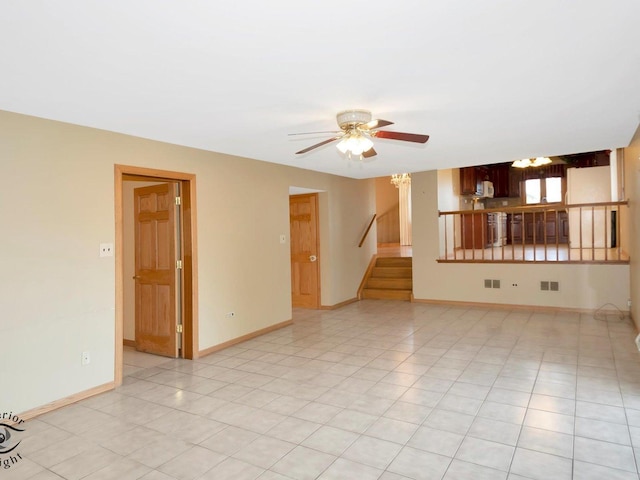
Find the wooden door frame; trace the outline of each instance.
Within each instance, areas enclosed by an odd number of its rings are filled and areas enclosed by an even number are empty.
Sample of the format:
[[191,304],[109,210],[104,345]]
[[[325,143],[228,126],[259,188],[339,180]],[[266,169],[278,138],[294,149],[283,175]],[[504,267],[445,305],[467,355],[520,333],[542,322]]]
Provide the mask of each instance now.
[[183,357],[189,359],[197,358],[199,349],[198,340],[198,296],[197,279],[196,178],[195,174],[115,164],[114,169],[115,233],[115,349],[114,382],[116,386],[122,385],[123,369],[124,296],[124,224],[123,183],[126,176],[137,176],[144,180],[181,183],[182,211],[183,261]]

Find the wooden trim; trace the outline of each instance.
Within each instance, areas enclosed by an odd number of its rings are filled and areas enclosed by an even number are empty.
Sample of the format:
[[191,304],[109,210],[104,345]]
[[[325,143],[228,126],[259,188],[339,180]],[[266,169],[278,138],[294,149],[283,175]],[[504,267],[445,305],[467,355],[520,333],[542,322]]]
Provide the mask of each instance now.
[[22,413],[18,416],[23,420],[28,420],[60,408],[99,394],[115,389],[115,382],[108,382],[108,383],[94,387],[90,389],[77,393],[71,395],[35,408]]
[[437,211],[439,216],[447,215],[466,214],[481,214],[497,212],[513,213],[534,212],[536,213],[546,211],[557,211],[566,210],[572,208],[595,207],[618,206],[628,206],[629,200],[623,200],[625,201],[605,202],[583,203],[578,204],[552,203],[529,205],[524,205],[513,207],[504,207],[490,208],[478,210]]
[[447,300],[423,299],[417,299],[413,298],[411,302],[438,305],[460,306],[474,308],[474,307],[506,310],[532,310],[537,312],[562,313],[593,313],[597,311],[607,314],[619,314],[620,312],[627,313],[626,311],[593,309],[565,307],[544,306],[534,305],[509,304],[497,303],[471,302]]
[[322,310],[332,310],[337,309],[342,307],[359,301],[359,298],[355,297],[350,299],[349,299],[339,303],[332,305],[323,305],[319,308]]
[[184,358],[196,359],[199,351],[198,342],[198,323],[197,256],[197,240],[196,179],[195,174],[116,164],[114,168],[115,229],[115,279],[116,283],[115,292],[115,333],[114,382],[117,387],[122,384],[123,357],[124,281],[124,258],[123,254],[124,242],[123,213],[123,181],[130,179],[147,179],[163,180],[169,182],[180,182],[182,187],[183,203],[183,227],[186,233],[190,231],[191,235],[183,235],[183,273],[185,280],[183,284],[185,311],[184,319],[183,354]]
[[377,254],[373,254],[371,259],[359,286],[357,293],[357,299],[360,300],[362,299],[362,294],[367,281],[373,270],[375,266],[377,258]]
[[217,345],[212,346],[198,352],[198,358],[208,355],[232,346],[279,329],[289,326],[293,324],[293,320],[287,320],[255,331],[230,340]]
[[114,187],[115,231],[115,323],[115,341],[114,364],[114,383],[116,387],[122,384],[123,372],[123,342],[124,338],[123,334],[124,326],[124,257],[123,253],[124,239],[123,198],[123,181],[124,169],[116,164],[114,168]]
[[135,340],[123,339],[123,346],[131,347],[135,348],[137,345]]
[[630,259],[622,260],[505,260],[499,258],[494,260],[490,259],[478,259],[474,260],[470,259],[436,259],[436,263],[460,263],[471,264],[469,263],[484,264],[488,263],[495,264],[559,264],[564,265],[568,264],[605,265],[622,265],[630,263]]

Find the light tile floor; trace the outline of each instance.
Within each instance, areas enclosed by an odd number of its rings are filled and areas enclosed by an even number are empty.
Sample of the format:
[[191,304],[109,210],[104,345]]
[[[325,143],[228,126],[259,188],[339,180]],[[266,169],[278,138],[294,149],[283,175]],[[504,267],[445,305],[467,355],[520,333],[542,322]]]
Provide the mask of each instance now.
[[126,479],[167,480],[176,479],[345,480],[412,480],[637,479],[640,448],[640,357],[634,343],[635,331],[629,320],[613,316],[595,319],[592,315],[441,306],[402,302],[367,300],[332,311],[295,310],[295,324],[195,361],[173,360],[127,351],[124,386],[29,421],[21,448],[24,460],[14,468],[0,471],[1,479]]

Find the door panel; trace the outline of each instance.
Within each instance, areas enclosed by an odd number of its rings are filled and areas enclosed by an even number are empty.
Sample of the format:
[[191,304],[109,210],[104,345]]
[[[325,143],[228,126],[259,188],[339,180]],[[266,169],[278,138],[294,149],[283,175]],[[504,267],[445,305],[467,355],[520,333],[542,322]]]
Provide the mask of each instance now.
[[134,189],[135,240],[136,318],[136,348],[141,351],[172,357],[178,357],[178,347],[176,329],[177,318],[176,309],[176,251],[175,228],[175,184],[169,183]]
[[318,238],[317,194],[310,194],[290,196],[290,222],[292,302],[294,307],[319,308],[320,300],[319,277]]

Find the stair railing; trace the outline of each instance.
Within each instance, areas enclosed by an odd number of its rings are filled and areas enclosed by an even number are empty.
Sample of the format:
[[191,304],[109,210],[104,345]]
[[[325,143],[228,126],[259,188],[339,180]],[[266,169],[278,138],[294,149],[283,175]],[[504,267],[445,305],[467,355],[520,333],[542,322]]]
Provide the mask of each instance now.
[[370,230],[376,218],[377,214],[373,214],[373,216],[369,224],[360,241],[358,245],[359,249],[363,245]]

